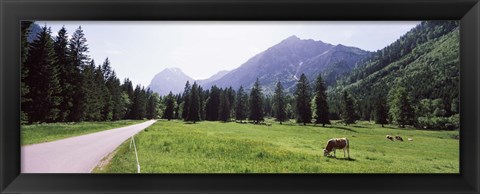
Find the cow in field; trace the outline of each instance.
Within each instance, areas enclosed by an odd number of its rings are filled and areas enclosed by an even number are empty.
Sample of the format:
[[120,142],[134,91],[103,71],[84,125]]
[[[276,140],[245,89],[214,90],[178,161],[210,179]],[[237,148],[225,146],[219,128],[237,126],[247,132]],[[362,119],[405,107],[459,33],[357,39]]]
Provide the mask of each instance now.
[[328,140],[325,150],[324,148],[323,150],[324,152],[324,156],[328,156],[333,150],[334,154],[334,157],[336,157],[336,149],[343,149],[344,153],[344,159],[345,157],[345,152],[346,150],[348,154],[348,158],[350,158],[349,151],[349,140],[346,138],[335,138]]
[[386,135],[386,138],[389,140],[394,141],[394,138],[391,136],[390,135]]
[[403,141],[403,138],[400,136],[395,136],[395,139],[401,141]]

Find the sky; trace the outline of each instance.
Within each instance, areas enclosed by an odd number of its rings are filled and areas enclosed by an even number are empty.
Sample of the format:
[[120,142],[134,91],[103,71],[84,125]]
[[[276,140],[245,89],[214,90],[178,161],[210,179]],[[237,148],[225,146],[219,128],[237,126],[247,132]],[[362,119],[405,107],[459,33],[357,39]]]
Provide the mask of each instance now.
[[155,75],[166,68],[177,67],[194,79],[205,79],[222,70],[233,70],[255,55],[294,35],[302,39],[309,39],[318,40],[335,45],[340,44],[357,47],[369,51],[375,51],[383,48],[396,40],[401,36],[420,23],[420,21],[365,21],[361,22],[353,21],[346,22],[332,21],[286,21],[280,22],[266,21],[155,21],[54,21],[36,21],[41,26],[51,27],[53,37],[63,25],[69,36],[80,26],[84,32],[89,49],[88,55],[99,65],[108,57],[114,70],[120,79],[129,78],[133,83],[148,86]]

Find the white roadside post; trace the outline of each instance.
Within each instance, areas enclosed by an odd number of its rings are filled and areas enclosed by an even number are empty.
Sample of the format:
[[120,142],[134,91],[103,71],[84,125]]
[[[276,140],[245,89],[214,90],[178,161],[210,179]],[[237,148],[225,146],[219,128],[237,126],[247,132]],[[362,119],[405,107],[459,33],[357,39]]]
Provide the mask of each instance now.
[[132,141],[134,146],[136,158],[137,164],[137,173],[140,173],[140,169],[141,169],[139,162],[138,155],[135,142],[134,137],[134,136],[133,134],[131,138],[130,149],[131,147]]

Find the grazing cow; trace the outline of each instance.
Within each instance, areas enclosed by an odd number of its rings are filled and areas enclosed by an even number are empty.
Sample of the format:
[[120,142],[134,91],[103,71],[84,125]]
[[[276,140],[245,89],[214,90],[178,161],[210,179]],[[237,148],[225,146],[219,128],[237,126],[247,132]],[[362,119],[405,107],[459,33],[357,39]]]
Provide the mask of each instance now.
[[401,141],[403,141],[403,138],[400,136],[395,136],[395,139]]
[[386,138],[389,140],[394,141],[394,138],[391,136],[390,135],[386,135]]
[[343,149],[344,153],[344,159],[345,157],[345,150],[346,150],[348,154],[348,158],[350,158],[349,151],[349,140],[346,138],[334,138],[329,140],[328,139],[327,145],[325,149],[323,149],[324,152],[324,156],[328,156],[330,152],[334,151],[334,157],[336,157],[336,149]]

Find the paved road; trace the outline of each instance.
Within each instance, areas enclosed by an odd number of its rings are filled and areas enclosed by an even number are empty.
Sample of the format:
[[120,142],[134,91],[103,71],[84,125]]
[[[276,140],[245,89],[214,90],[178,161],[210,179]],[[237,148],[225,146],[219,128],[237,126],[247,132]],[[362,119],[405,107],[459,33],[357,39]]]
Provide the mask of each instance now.
[[21,147],[21,173],[90,173],[99,161],[105,156],[113,151],[123,142],[135,134],[153,124],[156,120],[150,120],[143,123],[133,125],[75,137],[44,143],[29,145]]

